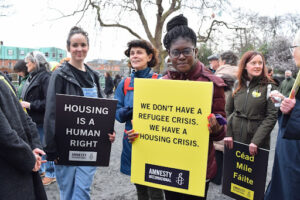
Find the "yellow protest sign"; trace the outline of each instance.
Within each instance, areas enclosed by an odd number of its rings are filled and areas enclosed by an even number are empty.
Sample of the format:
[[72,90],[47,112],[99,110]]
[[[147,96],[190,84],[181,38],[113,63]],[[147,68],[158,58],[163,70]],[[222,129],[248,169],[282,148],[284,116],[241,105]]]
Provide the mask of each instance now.
[[205,192],[206,174],[209,138],[207,117],[211,112],[211,108],[213,85],[211,82],[182,81],[156,79],[135,79],[133,118],[133,128],[135,132],[139,133],[139,137],[133,142],[132,149],[131,181],[135,183],[163,189],[177,192],[200,196],[204,196]]

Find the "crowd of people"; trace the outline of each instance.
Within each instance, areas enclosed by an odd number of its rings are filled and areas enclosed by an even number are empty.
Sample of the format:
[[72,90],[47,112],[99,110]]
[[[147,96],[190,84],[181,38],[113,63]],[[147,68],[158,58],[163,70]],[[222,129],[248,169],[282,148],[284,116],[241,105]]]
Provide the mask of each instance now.
[[[211,182],[221,185],[223,152],[225,148],[232,148],[235,140],[249,145],[249,154],[254,156],[259,153],[258,148],[270,149],[270,135],[277,121],[279,126],[272,178],[265,195],[265,200],[299,200],[297,190],[300,186],[300,132],[299,127],[300,121],[300,93],[293,87],[295,82],[290,70],[285,71],[285,79],[281,84],[272,78],[272,68],[266,66],[265,56],[256,51],[247,51],[239,58],[233,51],[226,51],[220,55],[215,54],[208,57],[210,65],[206,67],[198,58],[197,39],[196,34],[188,25],[188,20],[182,14],[172,18],[167,24],[167,28],[163,43],[169,55],[170,66],[164,76],[153,72],[153,67],[157,66],[159,53],[153,45],[147,41],[139,39],[128,42],[125,52],[131,72],[130,76],[122,79],[120,75],[116,75],[114,80],[110,71],[105,73],[105,86],[104,93],[106,98],[117,100],[116,120],[125,124],[120,171],[126,175],[131,176],[131,158],[132,144],[138,136],[132,126],[134,87],[135,79],[141,78],[154,79],[181,80],[213,82],[213,93],[211,113],[208,118],[209,144],[206,180],[205,196],[201,197],[135,184],[138,200],[173,200],[206,199],[208,189]],[[20,60],[14,67],[15,72],[20,76],[19,86],[16,91],[6,74],[0,74],[0,127],[1,131],[0,136],[0,199],[47,199],[43,185],[47,185],[57,181],[61,200],[90,199],[90,190],[96,170],[95,166],[58,165],[58,154],[55,125],[56,107],[56,94],[63,94],[99,98],[104,98],[101,89],[98,73],[84,63],[89,50],[89,36],[81,27],[73,27],[69,33],[66,44],[67,49],[70,54],[70,59],[66,60],[52,72],[45,56],[41,52],[35,51],[28,53],[24,60]],[[300,31],[298,31],[293,42],[293,55],[296,65],[300,68]],[[109,142],[114,142],[116,132],[108,133]],[[221,116],[228,123],[220,124],[215,115]]]

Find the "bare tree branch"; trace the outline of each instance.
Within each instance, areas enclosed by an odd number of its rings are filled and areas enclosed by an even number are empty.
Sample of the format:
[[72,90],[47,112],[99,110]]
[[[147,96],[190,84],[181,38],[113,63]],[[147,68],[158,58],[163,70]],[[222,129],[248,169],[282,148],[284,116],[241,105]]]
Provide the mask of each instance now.
[[97,20],[99,21],[100,25],[100,26],[107,27],[115,27],[122,28],[126,30],[133,35],[138,38],[141,39],[142,37],[130,28],[129,27],[118,23],[112,24],[107,24],[102,21],[101,17],[100,13],[101,15],[100,7],[90,0],[89,1],[89,5],[93,6],[91,7],[97,10]]
[[200,29],[198,32],[198,42],[207,42],[210,37],[215,25],[218,26],[222,26],[224,25],[227,29],[242,30],[246,30],[246,28],[240,27],[230,27],[226,22],[217,20],[213,20],[211,24],[209,29],[207,31],[207,36],[202,36],[200,33]]
[[147,21],[143,12],[142,5],[141,7],[142,0],[135,0],[137,5],[137,9],[136,12],[137,12],[139,16],[145,31],[148,38],[152,43],[154,43],[154,39],[152,34],[149,28],[148,22]]

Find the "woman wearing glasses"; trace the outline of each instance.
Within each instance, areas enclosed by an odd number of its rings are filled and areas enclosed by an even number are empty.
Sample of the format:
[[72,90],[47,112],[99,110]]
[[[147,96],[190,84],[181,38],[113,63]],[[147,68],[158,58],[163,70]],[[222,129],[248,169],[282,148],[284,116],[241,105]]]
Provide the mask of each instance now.
[[[293,200],[300,199],[299,195],[300,181],[300,124],[300,94],[299,90],[297,91],[293,91],[290,97],[283,100],[280,107],[278,122],[279,128],[276,146],[274,162],[272,173],[272,178],[265,195],[265,200]],[[293,48],[292,54],[294,58],[296,65],[300,68],[300,29],[296,35],[293,43],[292,50]]]
[[183,15],[179,15],[170,20],[167,24],[167,33],[164,38],[164,45],[167,50],[171,60],[173,69],[170,69],[163,78],[165,79],[180,80],[203,81],[213,82],[214,86],[212,109],[212,113],[209,119],[209,127],[208,127],[210,134],[208,159],[207,168],[207,175],[206,192],[205,197],[198,197],[169,191],[165,191],[166,200],[171,200],[176,199],[180,200],[199,199],[206,199],[207,192],[209,184],[209,180],[213,178],[216,174],[217,168],[214,154],[215,152],[213,144],[213,141],[218,141],[223,139],[226,131],[226,127],[218,123],[214,114],[219,114],[225,117],[225,111],[224,104],[225,106],[224,88],[225,84],[222,79],[212,74],[197,58],[198,49],[196,47],[196,42],[197,40],[195,32],[187,26],[187,20]]

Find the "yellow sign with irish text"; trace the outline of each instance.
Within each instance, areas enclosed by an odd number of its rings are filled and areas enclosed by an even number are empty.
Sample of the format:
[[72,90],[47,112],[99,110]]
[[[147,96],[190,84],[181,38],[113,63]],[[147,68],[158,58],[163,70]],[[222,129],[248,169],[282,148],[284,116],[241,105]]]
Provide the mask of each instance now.
[[182,81],[155,79],[135,79],[134,92],[133,127],[136,133],[139,133],[139,137],[133,142],[132,149],[131,181],[135,183],[177,192],[200,196],[205,196],[205,191],[207,162],[209,138],[208,123],[207,117],[211,112],[211,107],[213,87],[212,82]]

